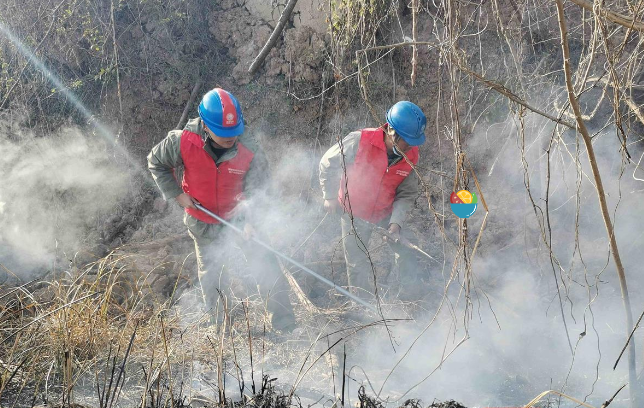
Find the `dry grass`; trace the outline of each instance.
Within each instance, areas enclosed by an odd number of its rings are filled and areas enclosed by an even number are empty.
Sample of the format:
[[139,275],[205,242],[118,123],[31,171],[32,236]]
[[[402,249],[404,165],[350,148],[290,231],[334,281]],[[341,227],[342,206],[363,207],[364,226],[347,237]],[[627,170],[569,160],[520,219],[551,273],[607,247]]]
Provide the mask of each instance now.
[[[64,406],[75,404],[105,408],[118,406],[162,407],[181,407],[188,403],[223,406],[243,405],[281,407],[299,404],[300,386],[308,397],[332,393],[333,376],[341,376],[340,358],[335,355],[335,346],[350,339],[354,334],[378,325],[374,323],[365,327],[342,318],[346,308],[334,308],[321,311],[310,304],[296,309],[299,326],[295,334],[287,336],[272,330],[264,302],[257,294],[241,294],[239,299],[230,299],[224,324],[211,324],[210,315],[204,312],[191,273],[187,273],[184,263],[170,263],[150,267],[150,255],[138,247],[135,254],[124,247],[97,261],[51,275],[44,281],[34,281],[17,288],[0,287],[0,404],[4,407],[34,406],[41,404]],[[150,283],[160,270],[170,278],[170,294],[156,293]],[[313,378],[319,389],[307,388],[305,378]]]
[[[145,392],[139,392],[142,405],[166,404],[170,394],[182,395],[183,390],[172,390],[173,383],[182,381],[186,374],[185,369],[195,362],[211,363],[213,354],[223,354],[217,361],[231,361],[236,349],[228,347],[226,337],[242,346],[242,342],[234,338],[242,336],[240,323],[244,323],[248,330],[264,321],[263,308],[249,307],[248,322],[236,322],[224,332],[222,327],[207,325],[208,317],[197,307],[184,302],[194,291],[185,291],[186,299],[173,292],[169,298],[154,293],[148,283],[149,274],[136,269],[136,256],[115,252],[81,269],[72,269],[51,277],[48,282],[35,282],[15,290],[5,290],[0,300],[1,356],[0,396],[3,406],[24,406],[27,397],[37,402],[67,405],[75,401],[75,390],[86,396],[95,389],[100,407],[112,406],[120,396],[120,387],[127,383],[128,393],[135,387]],[[223,344],[227,346],[213,350],[212,344]],[[87,387],[88,379],[95,379],[93,386]],[[156,397],[167,393],[166,401]],[[120,398],[133,398],[127,395]]]

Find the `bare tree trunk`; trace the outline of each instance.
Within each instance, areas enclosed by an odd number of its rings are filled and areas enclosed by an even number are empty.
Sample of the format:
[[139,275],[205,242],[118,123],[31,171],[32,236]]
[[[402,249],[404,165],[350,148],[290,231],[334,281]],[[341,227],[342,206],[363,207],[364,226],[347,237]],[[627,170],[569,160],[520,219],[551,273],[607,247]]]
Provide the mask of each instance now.
[[[588,156],[595,182],[601,211],[607,232],[614,261],[619,279],[623,302],[626,315],[626,336],[628,337],[633,326],[633,318],[624,269],[620,256],[611,219],[606,201],[605,194],[594,151],[591,138],[582,116],[580,107],[574,92],[570,62],[570,57],[563,3],[562,0],[556,0],[562,47],[564,69],[569,101],[574,112],[577,124],[577,128],[582,137],[587,150]],[[635,353],[635,344],[631,341],[628,352],[629,382],[630,404],[631,408],[637,407],[636,401],[637,393],[637,383]]]

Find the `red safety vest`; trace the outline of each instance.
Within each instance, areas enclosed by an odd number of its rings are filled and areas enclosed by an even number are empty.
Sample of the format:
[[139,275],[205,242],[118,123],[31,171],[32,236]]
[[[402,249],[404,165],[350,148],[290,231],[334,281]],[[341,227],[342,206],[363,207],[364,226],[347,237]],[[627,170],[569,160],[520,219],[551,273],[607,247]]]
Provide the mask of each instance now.
[[[231,159],[223,162],[216,166],[215,161],[204,149],[205,143],[201,136],[184,129],[181,138],[180,145],[181,155],[184,165],[182,184],[182,190],[198,201],[206,208],[225,219],[230,219],[236,206],[243,198],[243,179],[250,166],[254,154],[241,143],[237,141],[237,155]],[[186,208],[186,212],[192,216],[204,222],[212,224],[220,222],[199,210]]]
[[[386,217],[391,215],[397,188],[410,173],[413,168],[403,159],[389,167],[386,147],[384,141],[384,132],[382,128],[370,128],[361,130],[361,136],[354,163],[347,168],[347,174],[348,182],[342,177],[341,185],[338,197],[346,212],[350,212],[357,217],[373,223],[378,223]],[[409,160],[416,165],[419,158],[419,147],[412,147],[406,154]],[[345,195],[345,185],[347,185],[349,194]]]

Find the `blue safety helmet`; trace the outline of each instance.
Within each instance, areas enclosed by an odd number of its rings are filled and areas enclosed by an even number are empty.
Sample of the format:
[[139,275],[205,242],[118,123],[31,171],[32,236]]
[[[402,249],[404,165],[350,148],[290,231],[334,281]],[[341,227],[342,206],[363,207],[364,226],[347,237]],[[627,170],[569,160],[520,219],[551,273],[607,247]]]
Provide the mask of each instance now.
[[407,143],[411,146],[418,146],[424,143],[426,138],[424,132],[426,125],[426,117],[420,108],[412,102],[406,101],[400,101],[392,106],[387,113],[386,117],[388,125]]
[[225,138],[231,138],[241,135],[244,131],[244,122],[241,108],[236,98],[230,93],[220,88],[215,88],[204,95],[198,109],[200,117],[207,127],[217,136]]

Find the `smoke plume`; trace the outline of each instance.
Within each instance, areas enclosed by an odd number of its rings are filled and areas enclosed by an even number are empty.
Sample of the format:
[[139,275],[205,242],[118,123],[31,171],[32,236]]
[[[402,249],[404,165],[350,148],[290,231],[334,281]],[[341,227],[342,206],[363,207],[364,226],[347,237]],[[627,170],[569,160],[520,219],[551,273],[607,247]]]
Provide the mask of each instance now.
[[[0,261],[10,272],[21,278],[29,278],[33,273],[51,268],[56,260],[72,260],[75,251],[84,245],[92,246],[105,215],[109,214],[126,195],[129,177],[110,155],[103,142],[88,137],[86,132],[76,128],[68,128],[51,135],[38,135],[26,130],[3,128],[0,140]],[[94,235],[90,238],[89,229],[94,230]]]

